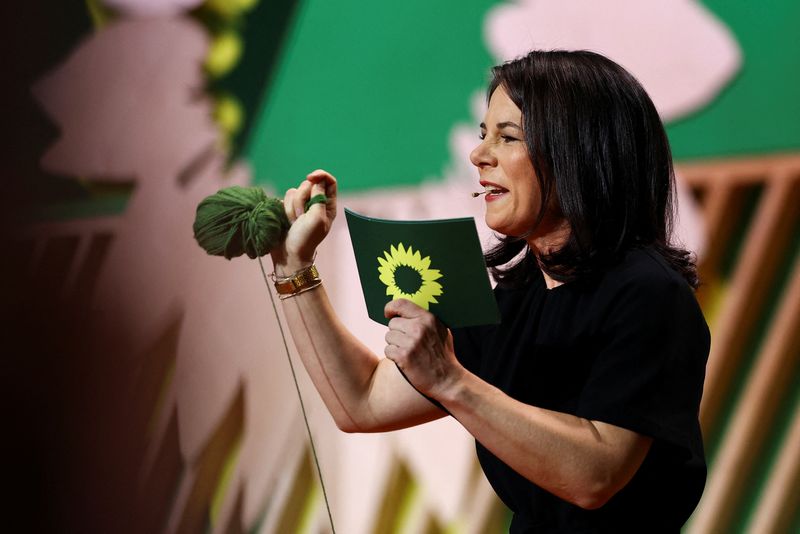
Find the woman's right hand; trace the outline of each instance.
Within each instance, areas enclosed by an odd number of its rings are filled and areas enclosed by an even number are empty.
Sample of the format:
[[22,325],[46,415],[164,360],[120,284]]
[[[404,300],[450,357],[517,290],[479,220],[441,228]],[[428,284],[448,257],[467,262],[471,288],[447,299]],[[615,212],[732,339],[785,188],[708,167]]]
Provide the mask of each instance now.
[[[313,261],[316,249],[329,232],[336,214],[337,183],[335,177],[323,170],[314,170],[298,187],[287,190],[283,201],[286,214],[291,224],[285,240],[271,252],[276,274],[280,276],[287,276],[310,265]],[[328,202],[313,204],[306,213],[305,205],[310,198],[319,194],[325,194]]]

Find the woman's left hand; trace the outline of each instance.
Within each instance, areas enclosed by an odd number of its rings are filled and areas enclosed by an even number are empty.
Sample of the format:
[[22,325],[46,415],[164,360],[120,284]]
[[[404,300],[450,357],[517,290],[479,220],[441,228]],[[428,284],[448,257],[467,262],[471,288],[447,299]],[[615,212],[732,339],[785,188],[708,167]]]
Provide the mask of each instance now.
[[390,319],[385,340],[387,344],[384,351],[386,357],[393,361],[417,390],[428,396],[436,399],[456,383],[465,371],[455,357],[452,336],[449,330],[429,312],[407,299],[396,299],[387,303],[384,309],[385,316]]

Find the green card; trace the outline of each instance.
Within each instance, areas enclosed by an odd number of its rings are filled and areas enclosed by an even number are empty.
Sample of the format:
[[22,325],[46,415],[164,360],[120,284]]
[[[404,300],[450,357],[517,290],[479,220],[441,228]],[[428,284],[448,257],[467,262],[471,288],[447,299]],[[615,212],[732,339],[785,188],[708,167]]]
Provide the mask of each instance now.
[[382,324],[388,324],[383,312],[386,303],[397,298],[405,298],[428,310],[449,327],[458,327],[499,323],[500,317],[489,280],[474,220],[470,218],[420,221],[394,221],[365,217],[345,208],[347,221],[369,317]]

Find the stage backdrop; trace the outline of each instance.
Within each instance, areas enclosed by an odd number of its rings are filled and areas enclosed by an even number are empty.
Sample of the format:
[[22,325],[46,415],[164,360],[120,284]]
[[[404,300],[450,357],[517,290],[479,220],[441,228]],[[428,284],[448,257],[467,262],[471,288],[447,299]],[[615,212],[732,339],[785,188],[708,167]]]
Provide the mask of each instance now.
[[[800,527],[793,503],[800,487],[800,410],[797,381],[800,284],[797,229],[800,164],[799,37],[800,8],[788,0],[764,6],[744,1],[559,1],[553,0],[372,3],[301,0],[89,0],[73,5],[69,15],[42,12],[43,24],[63,19],[63,51],[44,61],[29,94],[53,133],[40,137],[39,167],[23,177],[39,195],[25,237],[33,287],[46,280],[70,315],[89,369],[84,414],[94,414],[104,402],[119,409],[102,417],[121,453],[101,461],[128,463],[138,482],[99,497],[103,483],[82,490],[86,501],[107,499],[117,513],[85,520],[87,525],[106,531],[122,516],[133,531],[200,532],[326,532],[327,519],[279,331],[257,262],[206,257],[191,238],[194,208],[203,197],[224,186],[257,184],[278,195],[316,168],[326,168],[339,178],[342,206],[385,219],[475,216],[485,245],[493,239],[482,223],[482,203],[469,197],[478,180],[466,157],[477,140],[489,67],[533,48],[585,48],[605,53],[631,70],[648,89],[665,121],[678,165],[680,201],[679,238],[699,254],[706,282],[699,294],[715,337],[702,416],[712,468],[706,494],[687,532],[787,532]],[[503,532],[509,517],[479,472],[471,438],[451,419],[384,435],[346,435],[337,431],[303,371],[299,375],[337,528],[340,532]],[[344,221],[340,216],[316,262],[342,320],[377,352],[382,354],[384,328],[367,319]],[[81,446],[94,447],[91,429]]]

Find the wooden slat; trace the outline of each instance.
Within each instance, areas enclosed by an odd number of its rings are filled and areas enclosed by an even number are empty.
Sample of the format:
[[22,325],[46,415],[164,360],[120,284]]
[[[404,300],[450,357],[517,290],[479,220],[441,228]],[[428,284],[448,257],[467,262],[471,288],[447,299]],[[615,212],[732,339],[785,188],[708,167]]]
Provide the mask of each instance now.
[[714,178],[711,184],[707,189],[706,198],[703,208],[706,233],[706,246],[702,260],[698,266],[698,274],[701,284],[697,292],[697,299],[706,313],[710,324],[716,317],[716,313],[711,313],[712,301],[720,283],[720,267],[725,251],[728,247],[737,221],[741,216],[746,190],[740,186],[736,187],[726,182]]
[[698,185],[708,186],[717,181],[723,181],[728,184],[752,184],[764,182],[766,173],[774,173],[778,179],[790,179],[800,171],[800,154],[796,153],[779,154],[757,157],[730,157],[722,159],[712,159],[695,162],[691,161],[683,161],[675,166],[681,177],[686,183],[692,186]]
[[[764,429],[772,425],[781,401],[795,381],[791,370],[796,369],[800,352],[796,349],[800,338],[800,255],[794,265],[792,280],[783,296],[776,318],[768,332],[765,343],[745,388],[716,461],[700,508],[693,521],[692,533],[722,532],[729,531],[733,517],[746,487],[746,483],[763,448],[767,434]],[[762,529],[754,532],[767,532]]]
[[791,524],[800,502],[800,405],[794,413],[792,425],[787,437],[783,444],[777,460],[769,476],[767,485],[752,522],[749,526],[748,531],[753,533],[776,534],[790,533]]
[[737,195],[737,189],[728,183],[722,182],[713,183],[708,189],[707,198],[703,210],[707,239],[707,244],[704,257],[700,268],[709,273],[716,272],[731,233],[735,225],[736,216],[741,209],[741,195]]
[[710,429],[716,421],[736,370],[740,364],[744,347],[763,306],[764,299],[777,267],[777,262],[797,219],[797,180],[780,179],[767,184],[752,223],[746,235],[745,242],[730,285],[729,293],[715,325],[700,416],[703,429]]

